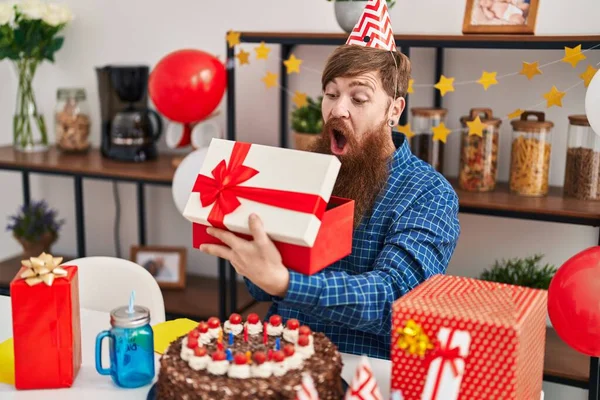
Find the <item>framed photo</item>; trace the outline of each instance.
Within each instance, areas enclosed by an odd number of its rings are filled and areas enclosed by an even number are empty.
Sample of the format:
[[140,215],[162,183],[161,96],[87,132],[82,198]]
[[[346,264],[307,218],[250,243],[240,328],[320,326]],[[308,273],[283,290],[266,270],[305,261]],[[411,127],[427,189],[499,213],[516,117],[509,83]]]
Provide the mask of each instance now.
[[463,33],[488,33],[511,34],[533,34],[535,30],[535,26],[538,6],[538,0],[466,0],[466,6],[465,15],[463,23]]
[[180,289],[185,288],[186,266],[186,247],[154,246],[132,246],[130,256],[132,261],[140,265],[150,272],[155,278],[161,288],[165,288]]

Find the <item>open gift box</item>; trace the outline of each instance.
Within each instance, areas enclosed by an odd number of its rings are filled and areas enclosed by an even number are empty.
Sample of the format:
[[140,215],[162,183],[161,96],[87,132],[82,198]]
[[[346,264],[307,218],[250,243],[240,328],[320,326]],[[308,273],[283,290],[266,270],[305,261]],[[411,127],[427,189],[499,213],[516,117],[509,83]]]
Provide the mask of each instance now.
[[335,156],[283,148],[217,139],[213,138],[182,215],[193,224],[193,248],[205,243],[223,244],[205,231],[210,226],[225,229],[245,239],[252,239],[248,223],[249,214],[256,213],[262,220],[265,230],[280,251],[285,267],[310,276],[351,253],[354,207],[354,200],[335,197],[331,195],[341,164]]

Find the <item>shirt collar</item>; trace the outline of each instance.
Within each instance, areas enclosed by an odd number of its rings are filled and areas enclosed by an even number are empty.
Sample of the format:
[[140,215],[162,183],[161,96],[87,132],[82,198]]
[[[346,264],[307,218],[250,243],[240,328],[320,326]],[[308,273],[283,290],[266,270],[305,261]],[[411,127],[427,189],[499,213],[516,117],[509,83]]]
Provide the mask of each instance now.
[[399,133],[393,132],[392,137],[396,149],[392,155],[389,162],[390,169],[390,173],[395,171],[400,168],[408,161],[412,154],[405,136]]

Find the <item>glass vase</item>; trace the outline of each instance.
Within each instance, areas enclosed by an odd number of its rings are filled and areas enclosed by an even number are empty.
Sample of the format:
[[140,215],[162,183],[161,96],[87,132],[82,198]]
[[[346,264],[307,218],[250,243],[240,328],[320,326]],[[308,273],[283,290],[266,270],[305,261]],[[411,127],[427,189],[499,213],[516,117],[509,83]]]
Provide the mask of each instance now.
[[33,88],[33,80],[40,61],[27,58],[13,62],[18,81],[15,111],[13,118],[13,144],[14,148],[20,151],[29,152],[44,151],[48,149],[48,131],[42,114],[38,109]]

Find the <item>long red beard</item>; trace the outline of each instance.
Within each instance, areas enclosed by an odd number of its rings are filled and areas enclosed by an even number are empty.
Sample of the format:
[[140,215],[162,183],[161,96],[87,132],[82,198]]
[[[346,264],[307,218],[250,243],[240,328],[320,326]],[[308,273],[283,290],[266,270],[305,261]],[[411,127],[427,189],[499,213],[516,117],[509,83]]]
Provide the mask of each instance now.
[[333,190],[332,195],[355,200],[354,228],[358,227],[367,213],[371,211],[374,203],[385,184],[389,174],[387,145],[389,140],[385,122],[371,131],[365,133],[365,140],[359,145],[353,132],[349,130],[340,118],[331,118],[325,124],[321,134],[309,151],[325,154],[331,154],[331,139],[330,132],[334,129],[343,133],[347,141],[348,152],[341,156],[337,156],[341,162],[341,167]]

